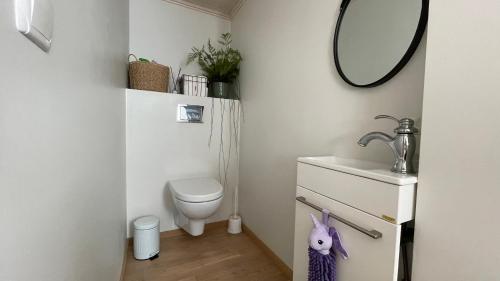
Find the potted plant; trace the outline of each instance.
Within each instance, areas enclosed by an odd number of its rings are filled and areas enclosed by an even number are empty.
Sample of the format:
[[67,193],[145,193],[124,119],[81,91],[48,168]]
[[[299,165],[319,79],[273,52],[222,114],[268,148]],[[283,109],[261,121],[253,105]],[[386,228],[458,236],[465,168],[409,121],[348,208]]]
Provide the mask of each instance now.
[[209,39],[206,47],[204,44],[201,48],[194,47],[188,57],[188,64],[196,61],[199,65],[204,75],[208,78],[209,84],[209,96],[219,98],[228,98],[239,99],[239,94],[235,89],[234,84],[238,77],[240,70],[240,64],[242,60],[242,56],[238,50],[231,48],[232,39],[230,33],[221,34],[221,37],[218,41],[220,48],[215,48]]

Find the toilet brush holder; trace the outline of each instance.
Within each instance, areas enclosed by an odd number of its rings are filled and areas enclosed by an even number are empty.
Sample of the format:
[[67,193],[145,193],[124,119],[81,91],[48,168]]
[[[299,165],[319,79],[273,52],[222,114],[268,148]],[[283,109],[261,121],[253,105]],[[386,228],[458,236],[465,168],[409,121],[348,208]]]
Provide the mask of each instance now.
[[228,233],[233,234],[238,234],[242,232],[241,221],[241,217],[239,216],[234,216],[234,215],[230,217],[228,221]]

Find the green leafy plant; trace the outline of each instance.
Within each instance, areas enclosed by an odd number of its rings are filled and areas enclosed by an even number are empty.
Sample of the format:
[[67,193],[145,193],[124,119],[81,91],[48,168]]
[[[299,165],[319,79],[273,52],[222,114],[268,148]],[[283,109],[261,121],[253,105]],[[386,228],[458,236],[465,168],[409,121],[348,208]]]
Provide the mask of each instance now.
[[204,75],[208,78],[209,82],[216,82],[233,83],[238,77],[240,70],[240,64],[243,60],[239,51],[235,49],[231,48],[232,39],[230,33],[221,34],[221,37],[218,41],[220,48],[215,48],[209,39],[206,47],[204,44],[201,48],[194,47],[188,57],[188,64],[192,63],[196,61],[199,65]]
[[[227,177],[232,157],[238,158],[239,152],[239,135],[240,117],[242,114],[242,107],[239,101],[239,87],[237,79],[240,72],[240,65],[243,59],[239,51],[231,47],[232,40],[230,32],[221,35],[218,41],[220,47],[216,48],[210,40],[200,48],[194,47],[188,57],[188,64],[195,62],[198,63],[203,73],[208,79],[209,83],[214,83],[218,82],[234,84],[235,92],[233,97],[229,99],[222,98],[218,99],[212,99],[211,115],[210,122],[210,132],[208,144],[210,148],[212,144],[212,138],[219,138],[219,179],[225,189],[228,188],[228,181]],[[214,124],[215,103],[216,101],[220,103],[220,124]],[[220,134],[214,135],[214,128],[218,125],[220,125]],[[223,132],[229,128],[229,136],[225,136]]]

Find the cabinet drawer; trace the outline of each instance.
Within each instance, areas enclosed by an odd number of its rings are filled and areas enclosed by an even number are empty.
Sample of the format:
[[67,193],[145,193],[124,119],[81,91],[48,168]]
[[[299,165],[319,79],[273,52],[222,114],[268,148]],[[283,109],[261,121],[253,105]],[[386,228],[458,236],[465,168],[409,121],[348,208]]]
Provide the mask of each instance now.
[[298,165],[298,177],[297,181],[299,186],[324,195],[330,198],[396,224],[400,224],[414,219],[414,206],[416,190],[416,184],[404,185],[401,186],[357,176],[333,170],[299,162]]
[[[398,273],[400,239],[401,235],[401,226],[383,220],[303,188],[297,187],[297,196],[305,197],[308,202],[329,210],[336,215],[369,230],[376,230],[382,234],[382,238],[374,239],[340,222],[330,219],[330,225],[335,226],[340,233],[345,247],[351,257],[347,261],[337,257],[337,272],[338,280],[345,281],[396,281]],[[308,276],[308,237],[313,225],[309,214],[315,214],[319,219],[322,213],[298,201],[296,205],[295,232],[294,253],[294,281],[306,281]]]

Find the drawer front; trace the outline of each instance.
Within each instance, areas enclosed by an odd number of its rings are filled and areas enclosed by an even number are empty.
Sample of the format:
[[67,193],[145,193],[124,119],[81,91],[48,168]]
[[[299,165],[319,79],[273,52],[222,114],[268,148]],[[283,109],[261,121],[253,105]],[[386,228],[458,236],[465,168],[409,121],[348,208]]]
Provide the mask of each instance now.
[[[355,209],[298,186],[297,196],[304,196],[308,202],[329,210],[336,215],[369,230],[376,230],[383,234],[380,239],[374,239],[340,222],[330,219],[330,225],[335,226],[340,233],[345,247],[351,257],[347,260],[337,257],[337,276],[339,281],[397,281],[399,258],[399,249],[401,233],[401,226],[390,223]],[[308,238],[313,225],[310,217],[311,213],[320,218],[320,212],[302,203],[297,201],[296,206],[295,231],[293,281],[306,281],[308,277]]]
[[324,195],[330,198],[348,205],[393,223],[400,224],[414,219],[414,210],[416,186],[412,185],[399,186],[324,168],[298,162],[298,185]]

